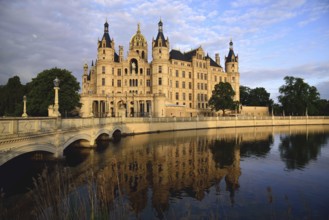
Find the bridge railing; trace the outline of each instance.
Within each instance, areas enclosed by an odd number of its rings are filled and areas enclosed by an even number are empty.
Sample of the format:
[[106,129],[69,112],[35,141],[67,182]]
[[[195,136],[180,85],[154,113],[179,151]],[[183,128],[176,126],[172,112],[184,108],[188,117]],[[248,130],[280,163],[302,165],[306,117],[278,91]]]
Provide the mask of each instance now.
[[52,132],[56,130],[58,126],[58,119],[54,118],[49,118],[40,117],[36,118],[1,118],[0,123],[0,136],[22,136],[27,134],[36,133],[41,133]]
[[228,117],[161,117],[157,118],[151,117],[131,117],[123,118],[119,117],[103,118],[71,118],[65,119],[44,117],[16,118],[0,118],[0,139],[27,135],[53,132],[60,129],[62,130],[77,129],[95,126],[100,126],[108,124],[125,123],[162,123],[167,122],[171,123],[176,122],[185,122],[208,121],[218,121],[241,120],[239,121],[248,120],[296,120],[329,119],[328,116],[255,116],[233,116]]

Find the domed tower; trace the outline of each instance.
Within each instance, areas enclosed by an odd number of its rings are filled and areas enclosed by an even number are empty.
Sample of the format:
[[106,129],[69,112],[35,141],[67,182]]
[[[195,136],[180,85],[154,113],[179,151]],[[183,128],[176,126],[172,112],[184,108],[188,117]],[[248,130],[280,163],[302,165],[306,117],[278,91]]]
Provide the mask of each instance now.
[[231,85],[235,92],[235,96],[234,99],[235,101],[239,101],[240,100],[240,96],[239,89],[240,85],[239,81],[240,77],[239,71],[238,60],[238,55],[235,55],[233,48],[233,43],[231,38],[229,45],[229,52],[227,58],[225,55],[225,72],[227,73],[227,77],[228,81]]
[[138,56],[146,62],[147,62],[148,58],[148,49],[147,42],[145,38],[141,33],[140,26],[140,24],[138,24],[137,31],[135,35],[131,38],[130,43],[130,51],[134,50],[132,51],[138,52],[136,53],[140,55]]

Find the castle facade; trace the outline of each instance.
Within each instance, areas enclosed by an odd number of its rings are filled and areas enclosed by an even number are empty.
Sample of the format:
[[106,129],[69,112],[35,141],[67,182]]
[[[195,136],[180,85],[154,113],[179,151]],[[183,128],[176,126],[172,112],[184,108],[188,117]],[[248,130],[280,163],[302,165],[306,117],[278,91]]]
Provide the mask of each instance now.
[[215,60],[205,53],[201,46],[193,50],[187,52],[171,49],[169,39],[165,37],[161,19],[158,24],[158,32],[156,38],[152,40],[152,61],[148,62],[148,44],[138,24],[137,31],[130,41],[127,57],[123,56],[124,51],[121,45],[116,53],[114,41],[109,34],[109,23],[104,23],[104,33],[102,39],[98,41],[97,61],[91,63],[90,67],[85,63],[83,68],[81,101],[82,105],[80,113],[82,117],[172,117],[190,117],[198,115],[213,115],[208,103],[215,85],[221,82],[229,82],[236,93],[233,100],[239,101],[239,96],[240,77],[238,63],[238,56],[234,53],[232,40],[230,41],[228,55],[225,59],[225,69],[221,66],[219,54],[215,54]]

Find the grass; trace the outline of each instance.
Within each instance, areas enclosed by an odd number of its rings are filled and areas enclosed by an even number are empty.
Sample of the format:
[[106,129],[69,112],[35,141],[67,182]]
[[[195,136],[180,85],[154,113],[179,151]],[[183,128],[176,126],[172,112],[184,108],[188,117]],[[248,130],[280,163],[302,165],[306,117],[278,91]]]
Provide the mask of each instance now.
[[33,180],[33,188],[30,194],[34,203],[34,208],[32,213],[34,219],[126,219],[129,208],[123,201],[123,197],[120,190],[119,177],[114,181],[106,177],[106,172],[96,175],[92,169],[91,169],[79,180],[73,178],[69,168],[56,167],[54,171],[50,173],[46,168],[37,178]]

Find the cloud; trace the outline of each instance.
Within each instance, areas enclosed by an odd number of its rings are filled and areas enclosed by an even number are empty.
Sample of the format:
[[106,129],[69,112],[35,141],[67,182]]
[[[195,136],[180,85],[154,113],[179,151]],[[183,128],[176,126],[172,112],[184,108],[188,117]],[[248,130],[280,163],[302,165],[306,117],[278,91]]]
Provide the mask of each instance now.
[[[271,97],[275,99],[277,97],[279,88],[280,86],[284,85],[284,80],[282,79],[286,76],[291,76],[301,78],[307,83],[311,86],[317,87],[321,95],[321,97],[326,98],[328,94],[328,83],[326,87],[324,82],[329,82],[329,63],[324,62],[322,63],[313,63],[305,64],[288,68],[264,69],[255,69],[243,72],[240,72],[240,84],[246,86],[253,88],[258,87],[263,87],[267,89],[267,91],[271,93]],[[318,83],[318,79],[322,79],[322,83]]]

